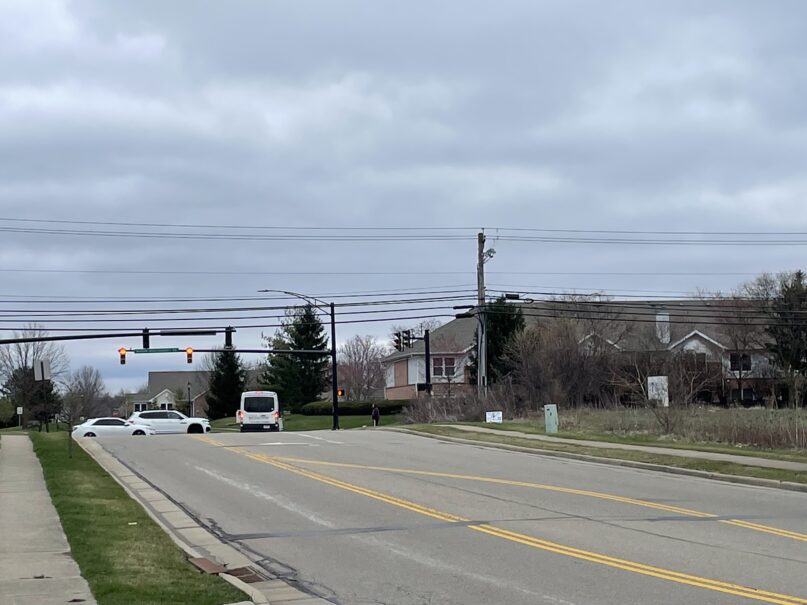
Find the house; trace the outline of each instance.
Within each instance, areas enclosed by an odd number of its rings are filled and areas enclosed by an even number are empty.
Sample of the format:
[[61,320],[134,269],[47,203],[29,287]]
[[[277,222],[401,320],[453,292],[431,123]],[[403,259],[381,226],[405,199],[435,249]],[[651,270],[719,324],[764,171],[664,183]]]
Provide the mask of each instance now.
[[[474,338],[478,319],[472,317],[454,320],[430,332],[430,346],[432,391],[434,395],[451,395],[472,390],[469,369],[469,354],[474,345]],[[393,353],[382,361],[385,379],[384,397],[391,400],[414,399],[419,396],[418,384],[426,384],[425,346],[422,340],[417,340],[412,347]]]
[[[207,417],[207,405],[205,396],[208,391],[209,372],[202,370],[190,370],[188,371],[157,371],[149,372],[148,383],[148,391],[152,396],[149,401],[154,400],[154,405],[147,409],[180,409],[188,414],[196,416]],[[171,407],[160,407],[163,405],[170,405]]]
[[[138,406],[142,409],[176,409],[197,417],[207,417],[207,404],[206,397],[209,390],[209,382],[210,372],[205,370],[191,370],[187,371],[149,371],[147,397],[134,403],[135,411],[139,411]],[[247,389],[252,389],[257,385],[259,377],[259,370],[252,369],[247,371]]]
[[[685,357],[675,358],[710,370],[697,395],[699,401],[758,403],[770,398],[787,399],[786,388],[774,381],[775,372],[769,361],[765,336],[758,322],[736,320],[737,312],[730,304],[722,301],[664,300],[606,301],[583,298],[566,300],[542,301],[519,304],[527,325],[548,325],[557,318],[573,320],[580,347],[590,353],[603,350],[617,354],[624,362],[641,358],[650,366],[660,367],[676,353],[687,353]],[[433,331],[431,349],[433,394],[438,395],[470,390],[468,367],[477,324],[476,318],[456,319]],[[383,360],[387,399],[410,399],[418,397],[417,385],[425,382],[425,359],[423,341],[418,341],[414,346],[392,354]]]

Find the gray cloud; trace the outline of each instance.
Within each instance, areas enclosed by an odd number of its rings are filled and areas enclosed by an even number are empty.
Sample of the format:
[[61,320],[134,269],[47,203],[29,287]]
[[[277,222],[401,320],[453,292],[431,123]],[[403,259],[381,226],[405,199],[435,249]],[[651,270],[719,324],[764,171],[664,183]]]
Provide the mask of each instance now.
[[[6,0],[0,7],[0,212],[3,217],[178,223],[321,226],[486,226],[730,231],[805,230],[807,53],[800,28],[807,15],[804,2],[685,1],[658,3],[593,1],[393,3],[371,2],[87,2]],[[318,293],[473,283],[474,242],[296,244],[122,239],[3,233],[0,246],[0,273],[6,293],[53,295],[243,295],[264,286]],[[499,241],[488,282],[496,285],[690,291],[698,286],[727,289],[742,276],[529,276],[503,272],[752,272],[795,268],[800,248],[651,248],[574,246]],[[141,384],[145,366],[119,368],[108,344],[71,345],[73,362],[96,361],[115,384]],[[292,276],[228,276],[10,272],[18,269],[302,272]],[[303,271],[423,271],[423,276],[304,276]],[[383,335],[386,325],[340,328]],[[433,271],[467,271],[460,276],[433,275]],[[260,333],[243,334],[255,346]]]

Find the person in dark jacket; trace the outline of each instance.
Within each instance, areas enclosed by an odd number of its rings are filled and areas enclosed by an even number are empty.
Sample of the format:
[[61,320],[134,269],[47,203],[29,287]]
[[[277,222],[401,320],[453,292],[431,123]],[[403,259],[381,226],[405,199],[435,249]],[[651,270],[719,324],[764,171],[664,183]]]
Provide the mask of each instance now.
[[373,404],[371,414],[373,425],[375,427],[379,425],[380,417],[380,411],[378,407],[377,408],[375,404]]

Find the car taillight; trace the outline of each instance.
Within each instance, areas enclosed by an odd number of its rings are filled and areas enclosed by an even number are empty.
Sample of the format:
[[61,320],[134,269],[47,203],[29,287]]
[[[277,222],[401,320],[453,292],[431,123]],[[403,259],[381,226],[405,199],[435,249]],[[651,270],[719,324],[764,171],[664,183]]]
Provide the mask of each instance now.
[[279,418],[279,414],[280,413],[276,412],[275,411],[274,416],[276,419]]
[[244,412],[243,410],[239,410],[237,411],[237,415],[239,418],[243,418],[244,414]]

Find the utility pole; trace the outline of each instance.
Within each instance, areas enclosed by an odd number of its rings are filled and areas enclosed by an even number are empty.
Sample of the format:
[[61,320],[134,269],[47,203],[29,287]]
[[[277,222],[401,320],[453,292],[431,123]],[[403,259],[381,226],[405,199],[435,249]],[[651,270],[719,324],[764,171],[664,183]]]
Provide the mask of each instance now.
[[332,369],[332,430],[339,430],[339,414],[338,391],[337,360],[336,328],[335,319],[335,305],[332,301],[329,306],[330,311],[331,329],[331,347]]
[[485,301],[484,265],[486,260],[485,247],[486,238],[484,232],[480,232],[477,239],[478,245],[477,280],[478,299],[477,304],[477,316],[479,324],[478,330],[477,371],[477,377],[478,395],[482,396],[486,393],[487,381],[486,336],[486,330],[484,310]]

